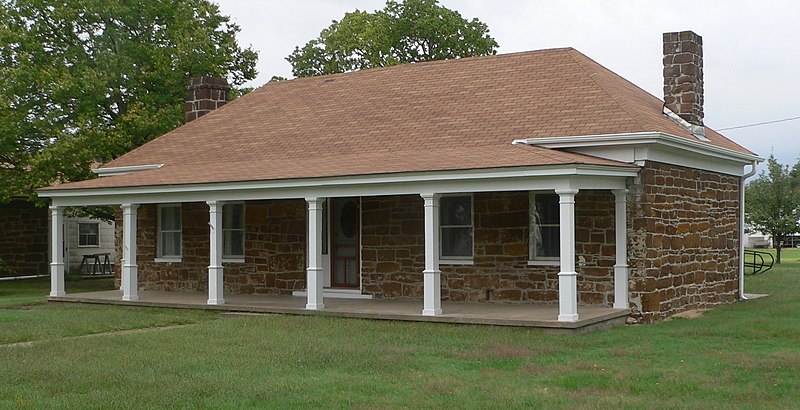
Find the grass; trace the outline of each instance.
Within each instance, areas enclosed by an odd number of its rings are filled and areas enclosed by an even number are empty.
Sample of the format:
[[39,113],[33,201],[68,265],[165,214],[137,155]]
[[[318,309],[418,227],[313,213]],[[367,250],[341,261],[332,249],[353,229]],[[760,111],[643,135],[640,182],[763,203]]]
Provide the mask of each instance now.
[[[500,407],[589,408],[722,408],[741,407],[796,408],[800,393],[800,268],[800,251],[785,252],[783,264],[769,272],[747,277],[746,288],[749,293],[769,293],[769,297],[720,307],[694,319],[676,319],[651,325],[628,326],[581,336],[555,336],[528,329],[275,315],[221,319],[211,312],[124,307],[45,304],[0,308],[0,344],[16,341],[36,341],[29,345],[0,346],[0,408],[78,407],[351,408],[496,408]],[[190,324],[155,332],[148,329],[177,324]],[[114,333],[117,329],[146,329],[138,333]],[[9,296],[4,283],[0,283],[2,300]],[[31,293],[20,284],[12,293]],[[11,328],[4,319],[10,316],[17,320]]]

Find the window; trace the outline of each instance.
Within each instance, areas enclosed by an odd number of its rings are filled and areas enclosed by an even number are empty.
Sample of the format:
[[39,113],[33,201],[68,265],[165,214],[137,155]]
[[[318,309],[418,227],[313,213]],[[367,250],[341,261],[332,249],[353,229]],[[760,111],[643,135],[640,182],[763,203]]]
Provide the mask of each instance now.
[[159,205],[158,221],[159,233],[158,257],[169,258],[179,258],[182,254],[182,234],[181,205],[179,204]]
[[529,256],[530,260],[534,261],[539,260],[558,260],[560,252],[559,202],[559,196],[552,193],[531,193],[529,211],[530,230],[529,247],[530,245]]
[[244,204],[239,204],[233,203],[223,205],[223,222],[222,226],[223,234],[223,258],[244,258]]
[[468,195],[462,196],[445,196],[440,199],[440,250],[442,259],[460,260],[470,260],[473,256],[473,226],[472,203],[472,196]]
[[91,223],[79,223],[78,227],[79,247],[99,247],[99,223],[89,222]]

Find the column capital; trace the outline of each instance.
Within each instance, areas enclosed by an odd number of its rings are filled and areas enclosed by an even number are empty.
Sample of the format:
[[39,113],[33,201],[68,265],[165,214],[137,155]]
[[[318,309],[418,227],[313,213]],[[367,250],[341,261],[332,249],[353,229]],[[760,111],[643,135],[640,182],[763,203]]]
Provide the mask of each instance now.
[[137,209],[140,205],[139,204],[131,203],[125,203],[121,204],[122,209],[124,210],[128,209],[133,210]]
[[574,196],[578,194],[579,190],[578,189],[570,188],[566,188],[562,189],[556,189],[554,192],[560,196]]
[[627,202],[627,195],[629,191],[628,189],[613,189],[615,190],[611,190],[615,197],[616,202]]
[[205,203],[210,207],[216,208],[216,207],[224,205],[224,202],[217,200],[210,200]]
[[63,206],[50,205],[49,208],[52,212],[62,211],[66,208]]
[[441,197],[441,194],[435,193],[420,193],[420,195],[423,199],[427,201],[431,201],[437,199]]

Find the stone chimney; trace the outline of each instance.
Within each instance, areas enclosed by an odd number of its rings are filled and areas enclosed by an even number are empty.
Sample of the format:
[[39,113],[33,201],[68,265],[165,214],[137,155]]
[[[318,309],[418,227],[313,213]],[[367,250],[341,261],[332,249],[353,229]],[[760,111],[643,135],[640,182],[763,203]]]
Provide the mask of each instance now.
[[692,125],[703,126],[703,102],[704,98],[703,89],[703,66],[702,37],[691,31],[663,33],[664,98],[665,106],[684,120]]
[[187,88],[185,99],[185,122],[188,123],[227,103],[229,93],[231,88],[224,78],[205,76],[192,78]]

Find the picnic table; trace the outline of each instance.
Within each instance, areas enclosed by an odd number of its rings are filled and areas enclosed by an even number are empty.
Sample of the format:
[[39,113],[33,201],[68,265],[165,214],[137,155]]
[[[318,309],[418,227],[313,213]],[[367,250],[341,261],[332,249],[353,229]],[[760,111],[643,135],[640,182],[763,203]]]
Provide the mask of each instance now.
[[91,254],[83,255],[83,258],[79,268],[79,272],[83,273],[86,267],[86,274],[88,274],[89,266],[91,265],[91,275],[100,274],[112,274],[112,269],[110,261],[110,253],[97,253],[95,254]]

